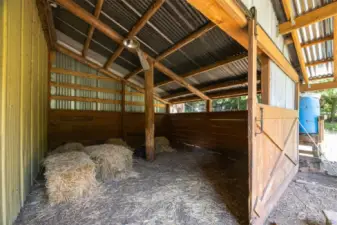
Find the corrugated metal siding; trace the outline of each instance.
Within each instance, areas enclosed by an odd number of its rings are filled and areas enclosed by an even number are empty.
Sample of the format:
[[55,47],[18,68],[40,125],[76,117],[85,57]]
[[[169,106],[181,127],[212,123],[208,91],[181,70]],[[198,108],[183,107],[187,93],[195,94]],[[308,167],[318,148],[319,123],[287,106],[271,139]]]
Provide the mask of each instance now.
[[33,0],[3,0],[0,5],[1,28],[0,26],[1,37],[0,41],[1,57],[1,151],[0,158],[1,184],[0,203],[1,207],[0,216],[0,223],[4,225],[13,223],[22,205],[39,170],[40,163],[47,148],[47,138],[46,134],[47,116],[47,89],[48,67],[48,51],[35,3]]
[[[121,91],[121,83],[113,80],[109,81],[102,80],[88,79],[90,78],[77,77],[65,74],[51,73],[51,81],[53,82],[67,84],[75,84],[83,86],[103,88],[119,91]],[[114,111],[121,111],[121,104],[112,104],[89,102],[70,101],[64,100],[51,100],[50,105],[52,109],[82,110]],[[82,90],[75,89],[71,88],[57,87],[51,87],[51,95],[62,96],[71,96],[91,98],[96,99],[100,99],[121,100],[121,93],[108,93],[96,91]],[[103,74],[93,69],[86,65],[79,62],[68,56],[58,52],[56,54],[56,60],[51,67],[61,68],[69,70],[92,74],[99,76],[104,76]]]

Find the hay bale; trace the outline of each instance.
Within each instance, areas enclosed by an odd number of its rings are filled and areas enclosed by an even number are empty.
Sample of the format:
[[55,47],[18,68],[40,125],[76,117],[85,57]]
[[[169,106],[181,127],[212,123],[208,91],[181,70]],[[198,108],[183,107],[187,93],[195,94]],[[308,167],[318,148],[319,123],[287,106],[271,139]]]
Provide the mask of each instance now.
[[169,140],[165,137],[155,137],[155,151],[156,153],[167,152],[175,152],[175,151],[170,145],[170,144]]
[[122,146],[127,148],[133,151],[133,150],[126,142],[119,138],[112,138],[108,139],[105,143],[106,144],[110,144]]
[[91,157],[96,164],[97,172],[98,177],[103,181],[107,182],[108,181],[114,180],[116,181],[128,178],[132,172],[132,156],[133,152],[127,148],[120,145],[106,144],[98,145],[85,147],[84,151]]
[[88,155],[83,152],[78,152],[74,151],[74,152],[59,153],[48,156],[45,160],[44,163],[46,170],[45,172],[47,192],[49,199],[50,204],[57,204],[63,202],[67,202],[79,198],[83,196],[88,196],[95,192],[98,186],[98,183],[95,177],[95,165]]
[[58,147],[54,150],[51,152],[49,153],[51,154],[62,153],[74,151],[83,151],[84,147],[81,143],[73,142],[71,143],[67,143]]

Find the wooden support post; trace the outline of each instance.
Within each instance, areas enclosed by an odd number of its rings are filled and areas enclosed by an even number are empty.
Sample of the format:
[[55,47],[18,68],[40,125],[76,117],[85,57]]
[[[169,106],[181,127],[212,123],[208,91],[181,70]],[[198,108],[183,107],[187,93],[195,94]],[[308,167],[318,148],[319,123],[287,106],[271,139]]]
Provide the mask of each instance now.
[[150,68],[149,70],[145,72],[145,134],[146,142],[145,140],[146,148],[146,156],[147,160],[152,161],[153,161],[155,157],[154,150],[154,109],[153,90],[154,82],[153,75],[154,71],[152,62],[150,62]]
[[206,100],[206,112],[212,112],[212,100]]
[[[252,190],[256,187],[256,180],[253,176],[256,165],[253,164],[253,162],[256,162],[255,158],[256,154],[254,152],[256,149],[256,119],[257,97],[257,50],[256,17],[256,12],[255,8],[250,9],[255,17],[248,21],[248,138],[249,160],[249,192],[251,197]],[[253,208],[255,199],[249,198],[249,217],[253,217]]]
[[125,82],[123,79],[121,83],[122,84],[121,101],[121,128],[122,138],[125,142],[126,140],[126,135],[124,127],[125,122],[124,124],[125,105],[125,99],[126,87]]
[[261,58],[261,91],[262,103],[268,105],[270,104],[270,75],[271,77],[270,68],[270,60],[268,56],[264,55],[262,55]]
[[166,113],[169,114],[170,114],[170,104],[166,104]]
[[301,84],[297,83],[295,85],[295,110],[299,110],[299,106],[300,94],[300,85]]

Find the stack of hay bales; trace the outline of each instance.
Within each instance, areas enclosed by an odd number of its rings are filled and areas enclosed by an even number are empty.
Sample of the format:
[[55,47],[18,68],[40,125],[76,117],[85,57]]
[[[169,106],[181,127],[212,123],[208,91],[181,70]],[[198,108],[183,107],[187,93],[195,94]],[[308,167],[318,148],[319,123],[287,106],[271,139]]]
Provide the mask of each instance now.
[[84,196],[89,196],[97,190],[98,184],[95,175],[95,165],[88,155],[83,152],[72,151],[72,152],[60,153],[49,155],[44,162],[45,168],[46,168],[45,175],[47,181],[46,184],[49,200],[51,204],[58,204],[58,203],[71,201]]
[[72,143],[67,143],[58,147],[49,154],[62,153],[74,151],[83,151],[84,147],[81,143],[74,142]]
[[98,176],[101,180],[105,182],[113,180],[120,180],[128,178],[132,170],[132,156],[133,152],[127,148],[120,145],[106,144],[98,145],[85,147],[84,151],[91,157],[96,164]]
[[133,150],[126,142],[119,138],[112,138],[108,139],[105,143],[106,144],[110,144],[122,146],[127,148],[133,151]]
[[165,137],[155,137],[155,151],[156,153],[167,152],[175,152],[175,151],[170,145],[170,144],[169,140]]

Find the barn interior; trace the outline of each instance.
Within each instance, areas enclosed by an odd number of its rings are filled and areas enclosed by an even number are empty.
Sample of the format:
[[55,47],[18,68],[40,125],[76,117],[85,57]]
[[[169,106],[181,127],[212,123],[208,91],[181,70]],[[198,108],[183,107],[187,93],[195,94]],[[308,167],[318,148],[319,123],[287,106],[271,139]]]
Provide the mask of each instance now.
[[[233,10],[234,14],[217,12],[227,8],[216,0],[206,3],[201,0],[147,0],[143,1],[113,0],[58,0],[52,1],[38,0],[34,1],[22,1],[20,7],[9,1],[8,5],[22,20],[12,20],[12,27],[21,26],[21,30],[9,29],[6,41],[16,51],[7,50],[13,63],[6,68],[15,75],[8,81],[8,104],[20,102],[15,110],[22,112],[18,114],[4,113],[6,119],[23,118],[6,134],[11,135],[20,129],[17,157],[11,157],[11,173],[0,175],[3,180],[10,179],[11,174],[19,174],[18,179],[4,189],[4,193],[10,193],[16,185],[21,187],[9,199],[3,198],[2,213],[4,224],[64,224],[263,224],[278,200],[298,169],[298,84],[303,78],[291,65],[289,58],[294,59],[292,50],[280,50],[279,42],[284,48],[283,39],[276,43],[270,32],[265,31],[256,17],[263,10],[249,9],[247,4],[232,3],[228,9]],[[145,151],[146,160],[133,156],[133,172],[126,180],[102,182],[93,195],[69,202],[51,205],[48,199],[48,191],[44,165],[53,150],[67,143],[77,142],[85,146],[101,145],[111,138],[121,139],[132,149]],[[212,104],[214,100],[248,95],[247,109],[222,112],[214,112]],[[205,101],[205,112],[187,113],[171,113],[172,108],[179,103]],[[155,147],[155,137],[166,137],[175,151],[157,153]],[[132,49],[125,44],[125,40],[131,40],[140,45],[140,49]],[[22,90],[12,94],[10,83],[20,79],[13,90]],[[12,201],[14,205],[5,211],[4,204]],[[278,24],[276,16],[271,14],[273,25]],[[17,56],[21,59],[19,68],[14,62]],[[268,9],[274,10],[275,5],[268,1]],[[24,77],[20,71],[30,71]],[[142,60],[148,61],[148,67],[143,65]],[[12,147],[9,141],[3,144]],[[16,31],[22,34],[15,37]],[[270,81],[272,72],[275,77]]]

